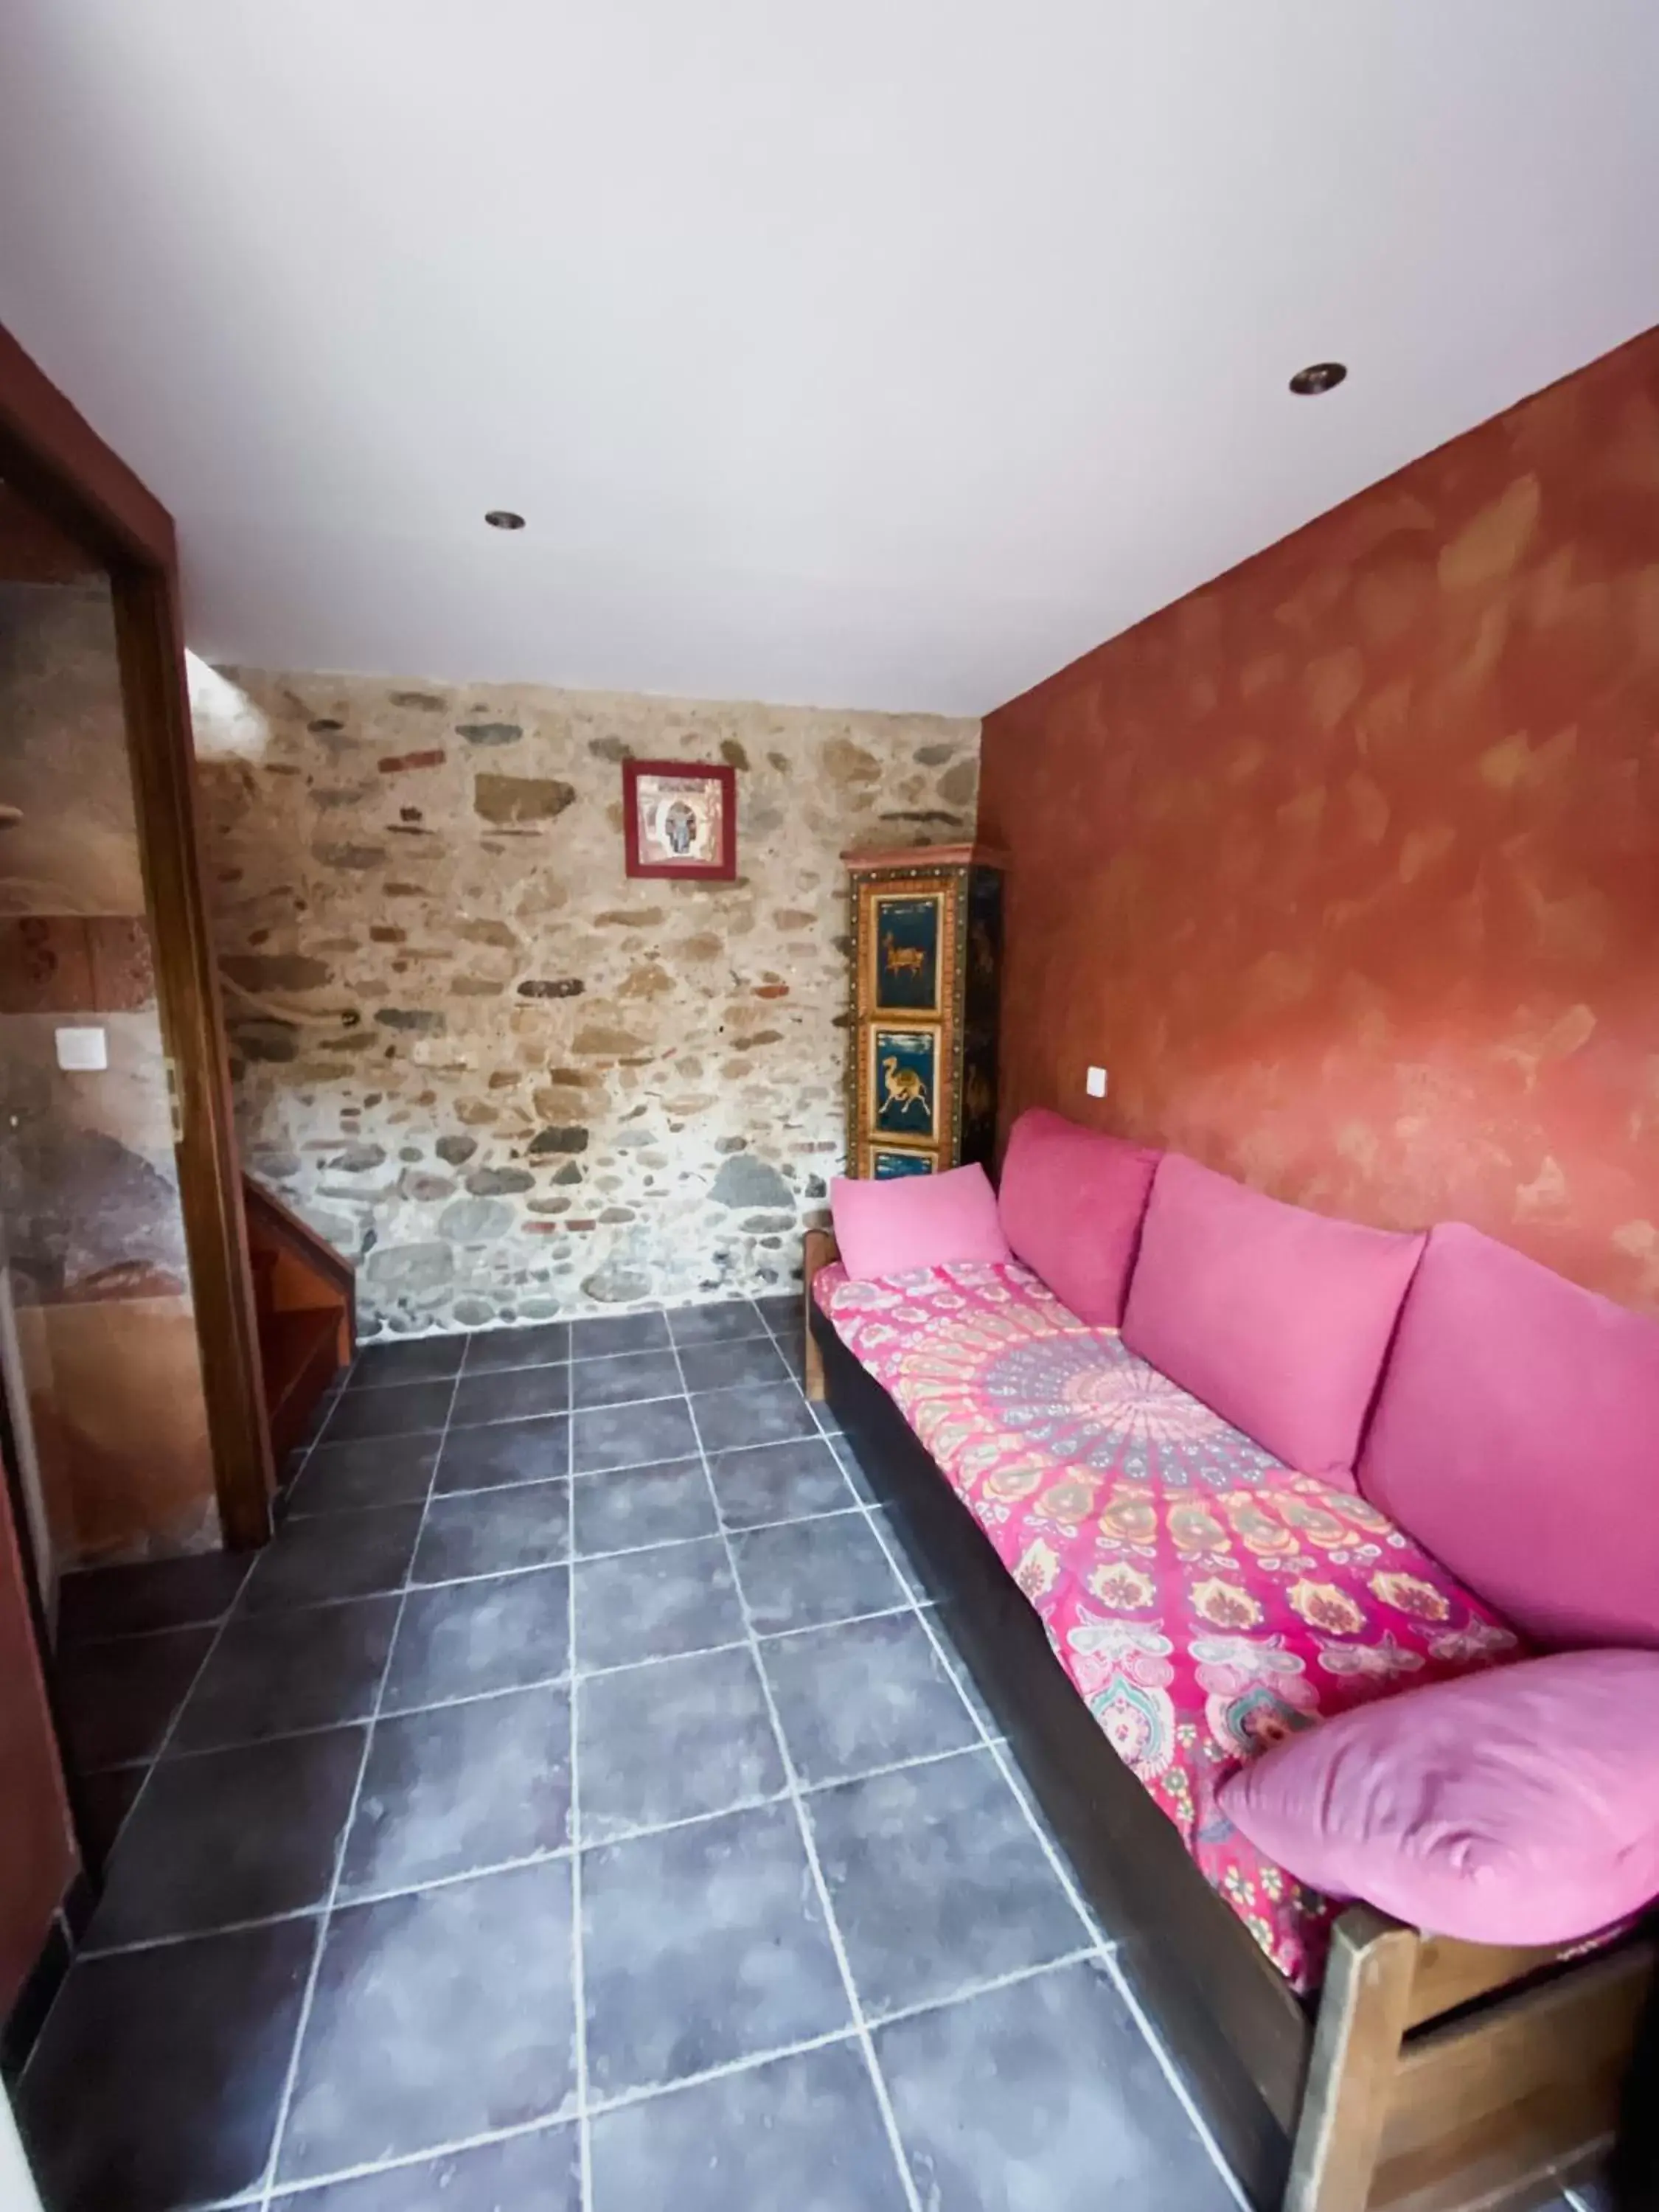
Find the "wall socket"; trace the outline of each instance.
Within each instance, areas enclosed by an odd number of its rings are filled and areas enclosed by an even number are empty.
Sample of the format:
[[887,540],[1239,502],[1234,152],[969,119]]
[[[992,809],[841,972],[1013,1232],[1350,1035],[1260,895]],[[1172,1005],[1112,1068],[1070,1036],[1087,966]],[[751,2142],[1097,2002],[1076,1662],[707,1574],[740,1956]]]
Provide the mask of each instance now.
[[102,1026],[67,1026],[56,1029],[55,1036],[57,1062],[60,1069],[75,1072],[100,1072],[108,1067],[107,1034]]
[[1090,1066],[1086,1070],[1085,1088],[1087,1095],[1095,1098],[1103,1098],[1108,1093],[1108,1072],[1103,1066]]

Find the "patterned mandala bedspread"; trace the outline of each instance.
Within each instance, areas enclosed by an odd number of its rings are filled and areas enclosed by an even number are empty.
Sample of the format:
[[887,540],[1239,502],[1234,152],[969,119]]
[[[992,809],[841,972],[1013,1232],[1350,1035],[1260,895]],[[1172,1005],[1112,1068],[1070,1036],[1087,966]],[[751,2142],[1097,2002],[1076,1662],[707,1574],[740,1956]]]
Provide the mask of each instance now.
[[968,1506],[1043,1621],[1052,1648],[1109,1739],[1178,1829],[1195,1862],[1297,1990],[1317,1987],[1337,1904],[1299,1884],[1257,1851],[1216,1806],[1217,1786],[1241,1764],[1291,1731],[1407,1685],[1425,1683],[1520,1655],[1518,1638],[1411,1540],[1358,1496],[1291,1470],[1125,1347],[1116,1332],[1085,1326],[1023,1266],[973,1264],[855,1284],[837,1264],[819,1273],[813,1291],[844,1343],[884,1387]]

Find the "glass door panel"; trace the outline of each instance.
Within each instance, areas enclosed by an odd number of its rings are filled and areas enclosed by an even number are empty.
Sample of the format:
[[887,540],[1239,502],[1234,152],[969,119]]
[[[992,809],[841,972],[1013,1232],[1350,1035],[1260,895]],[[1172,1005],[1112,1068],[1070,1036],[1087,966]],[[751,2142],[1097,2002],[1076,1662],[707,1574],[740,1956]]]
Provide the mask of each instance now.
[[76,1565],[199,1548],[218,1541],[218,1516],[175,1152],[168,1062],[157,1004],[152,935],[135,805],[109,578],[0,483],[0,1355],[43,1581]]

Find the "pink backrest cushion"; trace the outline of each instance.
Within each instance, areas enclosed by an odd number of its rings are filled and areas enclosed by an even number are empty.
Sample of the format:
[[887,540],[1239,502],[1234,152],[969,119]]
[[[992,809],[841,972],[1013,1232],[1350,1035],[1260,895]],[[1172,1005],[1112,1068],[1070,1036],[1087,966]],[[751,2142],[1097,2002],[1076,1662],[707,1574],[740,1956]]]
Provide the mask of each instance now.
[[1012,1256],[999,1223],[995,1195],[982,1167],[975,1164],[939,1173],[879,1180],[834,1179],[830,1189],[831,1212],[840,1257],[849,1278],[869,1280],[955,1261],[1008,1261]]
[[1436,1226],[1407,1304],[1358,1471],[1362,1492],[1533,1641],[1553,1646],[1594,1643],[1659,1646],[1659,1326],[1571,1283],[1462,1223]]
[[1527,1661],[1385,1697],[1293,1735],[1231,1777],[1218,1793],[1222,1809],[1257,1847],[1298,1879],[1335,1898],[1360,1898],[1412,1925],[1477,1943],[1521,1945],[1571,1942],[1638,1911],[1659,1892],[1659,1656],[1638,1650],[1583,1651]]
[[1178,1154],[1166,1154],[1157,1172],[1124,1319],[1123,1337],[1131,1348],[1293,1468],[1351,1487],[1361,1433],[1404,1295],[1425,1240],[1329,1218],[1273,1200]]
[[997,1199],[1003,1231],[1012,1250],[1078,1318],[1097,1328],[1119,1325],[1159,1152],[1082,1127],[1044,1109],[1030,1109],[1016,1121],[1009,1136]]

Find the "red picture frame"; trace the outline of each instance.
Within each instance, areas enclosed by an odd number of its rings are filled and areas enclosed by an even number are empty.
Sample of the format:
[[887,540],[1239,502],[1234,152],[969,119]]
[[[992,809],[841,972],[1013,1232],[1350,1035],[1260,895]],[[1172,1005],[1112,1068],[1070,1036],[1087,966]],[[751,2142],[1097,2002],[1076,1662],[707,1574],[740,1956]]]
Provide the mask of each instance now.
[[[626,872],[629,877],[727,882],[736,878],[737,804],[735,769],[729,765],[628,759],[623,763]],[[713,848],[706,857],[696,850],[699,843]],[[676,784],[689,787],[684,793],[673,793]]]

